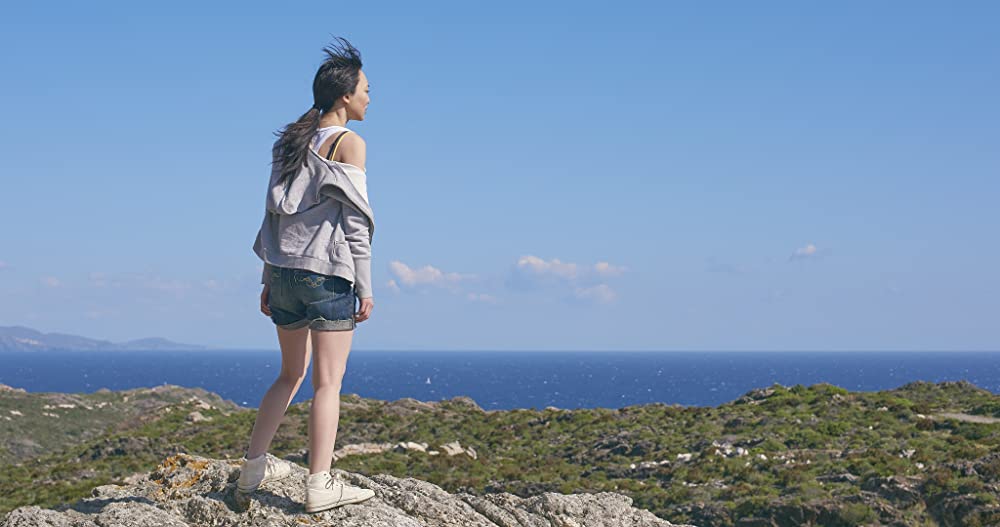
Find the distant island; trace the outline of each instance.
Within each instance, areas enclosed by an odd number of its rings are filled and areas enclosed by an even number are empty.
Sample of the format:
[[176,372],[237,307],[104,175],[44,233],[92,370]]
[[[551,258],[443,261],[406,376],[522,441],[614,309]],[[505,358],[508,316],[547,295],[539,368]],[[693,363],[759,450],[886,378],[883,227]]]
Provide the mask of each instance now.
[[50,351],[54,350],[83,351],[127,351],[150,350],[174,350],[183,351],[212,349],[206,346],[178,343],[162,338],[154,337],[132,340],[120,343],[63,333],[44,333],[29,327],[21,326],[0,326],[0,352],[13,351]]
[[[343,511],[338,522],[364,527],[384,525],[571,525],[749,527],[893,525],[897,527],[938,525],[971,527],[1000,525],[1000,397],[965,381],[932,383],[918,380],[890,390],[854,392],[829,384],[759,387],[714,408],[655,403],[614,408],[485,410],[468,396],[428,402],[409,398],[387,401],[343,393],[333,469],[353,483],[375,489],[384,496]],[[142,518],[140,525],[192,524],[251,525],[230,498],[238,458],[244,454],[256,412],[205,390],[172,385],[90,393],[29,392],[0,383],[0,526],[113,524],[119,516]],[[309,401],[290,406],[269,452],[297,464],[300,476],[308,464],[307,440]],[[266,488],[251,506],[278,524],[304,524],[300,479]]]

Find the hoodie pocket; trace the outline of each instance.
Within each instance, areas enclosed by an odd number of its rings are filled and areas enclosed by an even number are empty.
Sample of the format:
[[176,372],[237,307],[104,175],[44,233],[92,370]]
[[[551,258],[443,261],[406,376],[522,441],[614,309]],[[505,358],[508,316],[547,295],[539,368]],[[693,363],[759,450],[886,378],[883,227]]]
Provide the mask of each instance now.
[[351,259],[350,256],[350,250],[346,240],[334,240],[332,259],[336,261],[345,262]]

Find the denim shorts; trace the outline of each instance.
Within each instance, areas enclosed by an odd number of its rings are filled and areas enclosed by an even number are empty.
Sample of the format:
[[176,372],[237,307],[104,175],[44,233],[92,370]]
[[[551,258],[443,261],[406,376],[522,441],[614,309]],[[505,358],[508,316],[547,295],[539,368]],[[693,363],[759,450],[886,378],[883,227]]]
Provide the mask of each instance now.
[[326,275],[303,269],[278,267],[271,265],[270,290],[267,305],[270,310],[272,321],[278,326],[285,329],[298,329],[306,326],[315,330],[334,331],[355,330],[355,292],[353,284],[348,280],[338,276]]

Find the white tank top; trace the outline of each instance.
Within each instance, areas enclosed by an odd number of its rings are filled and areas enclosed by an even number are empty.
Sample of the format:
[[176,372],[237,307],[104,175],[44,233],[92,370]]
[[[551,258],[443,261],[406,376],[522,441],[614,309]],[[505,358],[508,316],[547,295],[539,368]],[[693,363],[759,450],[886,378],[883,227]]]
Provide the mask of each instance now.
[[[320,153],[319,147],[333,134],[345,131],[351,131],[347,128],[342,126],[333,125],[330,126],[318,128],[311,142],[311,148],[325,158],[325,153]],[[368,199],[366,181],[366,171],[358,170],[349,170],[344,172],[368,203]]]

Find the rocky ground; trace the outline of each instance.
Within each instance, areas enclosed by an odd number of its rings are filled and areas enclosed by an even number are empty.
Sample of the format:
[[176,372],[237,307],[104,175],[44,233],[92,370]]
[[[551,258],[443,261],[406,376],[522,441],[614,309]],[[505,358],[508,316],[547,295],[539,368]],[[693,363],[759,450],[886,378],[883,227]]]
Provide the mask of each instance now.
[[527,526],[624,527],[696,527],[670,523],[632,505],[632,498],[612,492],[570,494],[546,493],[527,498],[505,493],[476,496],[464,493],[450,494],[436,485],[413,478],[401,478],[380,474],[370,477],[334,468],[332,474],[350,484],[375,490],[373,499],[313,514],[304,512],[306,468],[296,465],[293,474],[285,480],[264,483],[248,500],[238,498],[234,491],[241,461],[232,459],[215,459],[185,454],[167,457],[154,471],[129,477],[124,485],[105,485],[94,488],[91,496],[53,510],[32,506],[19,507],[4,517],[0,527],[197,526],[280,526],[327,525],[362,527],[449,527],[523,527]]

